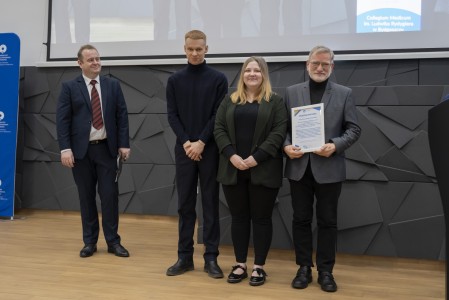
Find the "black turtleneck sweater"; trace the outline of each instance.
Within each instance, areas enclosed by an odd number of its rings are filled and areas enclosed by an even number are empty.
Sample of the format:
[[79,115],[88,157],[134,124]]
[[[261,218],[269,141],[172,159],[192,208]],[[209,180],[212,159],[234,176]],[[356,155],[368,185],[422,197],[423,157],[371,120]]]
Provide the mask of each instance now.
[[205,61],[202,64],[196,65],[189,64],[184,68],[175,73],[169,77],[166,90],[168,120],[171,127],[177,137],[177,142],[182,145],[188,140],[193,141],[201,140],[206,143],[213,141],[213,129],[215,121],[215,116],[219,105],[228,91],[228,83],[224,74],[208,66]]
[[310,94],[311,104],[317,104],[321,102],[325,91],[328,80],[328,79],[322,82],[316,82],[311,79],[309,81]]

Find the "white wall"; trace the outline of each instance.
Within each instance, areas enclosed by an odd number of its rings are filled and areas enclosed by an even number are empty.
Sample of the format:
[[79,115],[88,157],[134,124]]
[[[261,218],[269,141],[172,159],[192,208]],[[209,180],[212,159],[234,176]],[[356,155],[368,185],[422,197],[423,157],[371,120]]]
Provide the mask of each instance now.
[[21,51],[20,66],[34,66],[39,62],[45,61],[47,48],[44,44],[47,38],[47,27],[48,5],[48,0],[0,0],[0,33],[16,33],[19,37],[21,41]]

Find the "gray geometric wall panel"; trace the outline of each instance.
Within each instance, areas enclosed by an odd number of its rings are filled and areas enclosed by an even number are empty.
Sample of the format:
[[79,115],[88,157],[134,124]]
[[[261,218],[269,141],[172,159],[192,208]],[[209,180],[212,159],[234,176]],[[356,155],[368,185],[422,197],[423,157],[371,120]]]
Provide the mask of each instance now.
[[[441,202],[429,149],[427,131],[427,112],[449,92],[449,59],[400,60],[337,61],[331,80],[352,88],[362,132],[361,139],[346,152],[347,180],[344,184],[339,204],[339,232],[337,250],[347,253],[432,259],[444,259],[444,221]],[[168,77],[182,66],[161,66],[135,66],[103,67],[102,74],[119,79],[126,99],[129,113],[132,156],[124,165],[119,183],[119,208],[122,213],[177,216],[177,197],[173,148],[175,137],[167,122],[165,89]],[[55,110],[62,82],[72,79],[80,74],[79,67],[55,68],[21,68],[19,131],[17,161],[16,207],[64,210],[79,210],[76,187],[70,170],[61,166],[55,126]],[[292,235],[291,231],[292,213],[288,180],[284,180],[273,214],[274,233],[272,247],[292,249]],[[307,80],[305,64],[301,62],[269,63],[271,81],[275,91],[283,96],[286,87]],[[230,228],[231,220],[225,199],[221,190],[220,205],[221,240],[223,244],[231,244]],[[226,74],[232,92],[236,88],[241,64],[218,64],[213,66]],[[197,202],[199,223],[198,240],[202,242],[201,194]],[[312,227],[316,239],[316,220]]]

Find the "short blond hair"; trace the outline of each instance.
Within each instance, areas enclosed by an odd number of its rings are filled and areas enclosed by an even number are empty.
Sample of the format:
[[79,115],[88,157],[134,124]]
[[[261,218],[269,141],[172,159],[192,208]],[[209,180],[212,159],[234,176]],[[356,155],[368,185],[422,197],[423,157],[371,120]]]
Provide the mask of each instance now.
[[194,40],[198,40],[203,39],[206,43],[206,34],[203,32],[199,30],[191,30],[185,34],[185,40],[187,40],[189,38]]

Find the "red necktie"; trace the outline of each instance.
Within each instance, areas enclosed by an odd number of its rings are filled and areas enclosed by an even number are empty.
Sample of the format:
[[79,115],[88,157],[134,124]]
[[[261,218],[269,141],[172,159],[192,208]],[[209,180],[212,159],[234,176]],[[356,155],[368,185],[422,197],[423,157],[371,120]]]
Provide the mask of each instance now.
[[101,109],[100,98],[97,90],[95,86],[97,82],[96,80],[91,80],[90,84],[92,85],[91,96],[92,116],[93,123],[93,127],[98,130],[102,128],[103,126],[102,112]]

